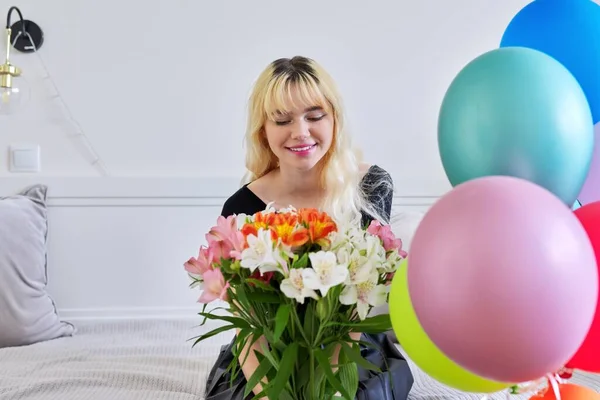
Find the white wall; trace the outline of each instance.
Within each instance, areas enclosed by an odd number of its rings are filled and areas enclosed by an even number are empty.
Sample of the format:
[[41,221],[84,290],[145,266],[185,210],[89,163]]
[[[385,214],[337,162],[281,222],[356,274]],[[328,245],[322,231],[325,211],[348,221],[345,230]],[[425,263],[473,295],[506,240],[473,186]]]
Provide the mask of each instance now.
[[[17,192],[24,185],[40,181],[48,186],[49,225],[48,244],[48,291],[53,298],[61,316],[69,320],[93,318],[127,318],[195,316],[202,307],[196,302],[200,294],[199,289],[188,289],[189,279],[182,264],[192,256],[196,256],[200,245],[205,243],[205,234],[215,223],[226,197],[236,186],[237,182],[206,178],[156,178],[146,177],[96,179],[83,177],[46,177],[27,180],[0,179],[0,196]],[[432,197],[396,196],[394,203],[394,213],[406,212],[419,214],[424,211],[436,200]],[[409,241],[401,232],[409,233],[413,230],[409,217],[397,231],[408,245]]]
[[[203,1],[182,0],[68,1],[0,0],[0,16],[12,5],[18,5],[26,17],[40,23],[47,37],[40,53],[71,111],[114,176],[220,176],[237,180],[243,172],[243,138],[246,99],[253,79],[272,59],[300,54],[316,58],[333,74],[345,96],[350,124],[369,161],[384,166],[393,174],[400,195],[438,195],[450,189],[438,158],[436,143],[437,111],[447,86],[459,70],[475,56],[497,47],[506,24],[528,0],[483,1],[479,0],[441,1],[408,1],[308,0],[300,3],[271,0]],[[53,92],[44,80],[37,56],[13,53],[13,62],[22,67],[35,95],[30,107],[20,116],[0,120],[0,176],[15,176],[7,171],[7,147],[14,143],[36,143],[42,146],[42,176],[99,175],[66,134],[73,131],[57,102],[49,99]]]
[[[345,97],[349,122],[369,161],[389,169],[396,183],[395,210],[424,210],[450,188],[439,161],[436,140],[437,112],[446,89],[459,70],[477,55],[497,47],[506,24],[528,0],[482,1],[373,1],[341,0],[290,2],[260,0],[217,1],[68,1],[0,0],[0,17],[10,5],[18,5],[26,17],[42,25],[47,38],[40,54],[69,108],[110,170],[111,177],[100,179],[81,143],[67,136],[76,132],[54,95],[37,56],[13,53],[13,63],[23,68],[33,94],[31,105],[20,115],[0,120],[0,196],[12,194],[32,182],[49,184],[50,222],[48,266],[49,290],[63,316],[69,318],[188,314],[197,312],[197,292],[187,289],[188,280],[182,265],[204,242],[204,233],[212,225],[226,197],[236,188],[243,171],[243,139],[246,99],[255,76],[273,59],[301,54],[317,59],[334,75]],[[42,172],[33,175],[11,174],[7,169],[7,147],[19,143],[38,143],[42,149]]]

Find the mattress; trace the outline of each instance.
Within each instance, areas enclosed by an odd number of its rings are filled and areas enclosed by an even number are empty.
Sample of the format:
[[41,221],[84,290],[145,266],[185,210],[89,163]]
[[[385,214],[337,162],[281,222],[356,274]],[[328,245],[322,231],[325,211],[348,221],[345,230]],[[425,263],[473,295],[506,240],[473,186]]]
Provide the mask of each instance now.
[[[206,332],[207,326],[199,327],[197,319],[165,320],[146,319],[134,320],[81,321],[76,324],[78,330],[74,336],[21,347],[0,349],[0,399],[5,400],[165,400],[194,400],[203,399],[206,377],[219,352],[220,347],[231,340],[233,332],[221,334],[192,347],[193,338],[202,332]],[[410,400],[470,399],[481,400],[484,395],[462,393],[442,385],[422,372],[409,360],[415,381]],[[577,374],[572,381],[600,391],[600,376]],[[506,394],[490,395],[489,400],[505,400]],[[526,400],[527,395],[509,397],[516,400]]]

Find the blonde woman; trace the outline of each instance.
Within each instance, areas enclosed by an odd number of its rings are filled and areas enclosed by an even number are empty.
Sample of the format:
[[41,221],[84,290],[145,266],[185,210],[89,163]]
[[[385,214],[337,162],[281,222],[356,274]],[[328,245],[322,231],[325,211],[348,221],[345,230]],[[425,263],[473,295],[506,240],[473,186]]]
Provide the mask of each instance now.
[[[292,205],[297,208],[310,207],[323,209],[339,221],[353,221],[365,225],[374,219],[389,224],[393,193],[393,183],[389,174],[379,166],[364,164],[352,146],[351,139],[344,127],[341,99],[331,77],[318,63],[308,58],[297,56],[275,60],[259,76],[250,98],[246,143],[246,166],[249,172],[241,188],[225,202],[221,215],[252,214],[265,209],[267,204],[273,202],[276,208]],[[357,399],[406,399],[413,383],[413,377],[406,361],[385,335],[368,335],[356,333],[353,338],[369,342],[379,347],[379,351],[363,347],[362,354],[384,371],[378,375],[359,367],[360,386]],[[259,364],[251,350],[241,371],[231,386],[231,374],[226,370],[233,356],[231,344],[223,348],[207,382],[207,400],[242,400],[246,382]],[[262,390],[260,384],[252,390],[257,394]],[[255,344],[252,350],[260,351],[260,344]],[[244,349],[241,359],[245,358],[248,349]]]

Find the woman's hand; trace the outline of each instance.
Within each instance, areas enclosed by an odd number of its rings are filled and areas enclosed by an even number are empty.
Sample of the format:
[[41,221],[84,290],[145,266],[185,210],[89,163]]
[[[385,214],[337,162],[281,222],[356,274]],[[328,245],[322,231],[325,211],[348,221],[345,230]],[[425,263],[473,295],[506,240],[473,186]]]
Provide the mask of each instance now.
[[[268,348],[268,344],[263,335],[252,344],[253,338],[251,334],[247,340],[245,345],[240,353],[240,358],[241,368],[247,382],[258,367],[259,363],[255,353],[256,351],[262,354],[261,344]],[[252,390],[255,395],[261,393],[263,389],[262,385],[267,383],[265,378],[257,384]],[[261,400],[266,399],[264,396]],[[239,329],[237,333],[239,335]]]
[[[335,346],[330,362],[331,361],[332,366],[333,365],[337,365],[339,363],[339,355],[341,348],[341,344],[339,344]],[[361,332],[350,332],[349,334],[350,338],[354,341],[359,341],[361,336]],[[334,373],[338,370],[337,366],[331,368]],[[348,344],[351,345],[351,343]]]
[[[261,344],[268,348],[268,344],[264,336],[259,337],[255,342],[253,335],[249,335],[244,346],[240,352],[239,361],[241,365],[241,368],[247,383],[257,368],[258,368],[259,364],[255,351],[262,354]],[[262,384],[266,384],[266,378],[263,378],[252,390],[255,395],[261,393],[263,389]],[[234,311],[233,310],[232,315],[239,317],[239,314]],[[239,304],[233,300],[236,307],[241,308]],[[236,329],[236,336],[240,334],[240,329]],[[264,397],[259,400],[265,400],[268,398]],[[232,292],[235,293],[234,289],[231,288]]]

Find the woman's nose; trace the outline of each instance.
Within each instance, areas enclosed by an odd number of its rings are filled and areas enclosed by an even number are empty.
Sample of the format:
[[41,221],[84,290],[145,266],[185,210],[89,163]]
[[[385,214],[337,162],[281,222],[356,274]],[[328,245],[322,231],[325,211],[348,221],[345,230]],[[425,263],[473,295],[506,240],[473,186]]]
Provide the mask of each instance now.
[[304,121],[300,121],[292,125],[291,137],[294,139],[305,139],[309,137],[310,136],[310,132],[308,124]]

